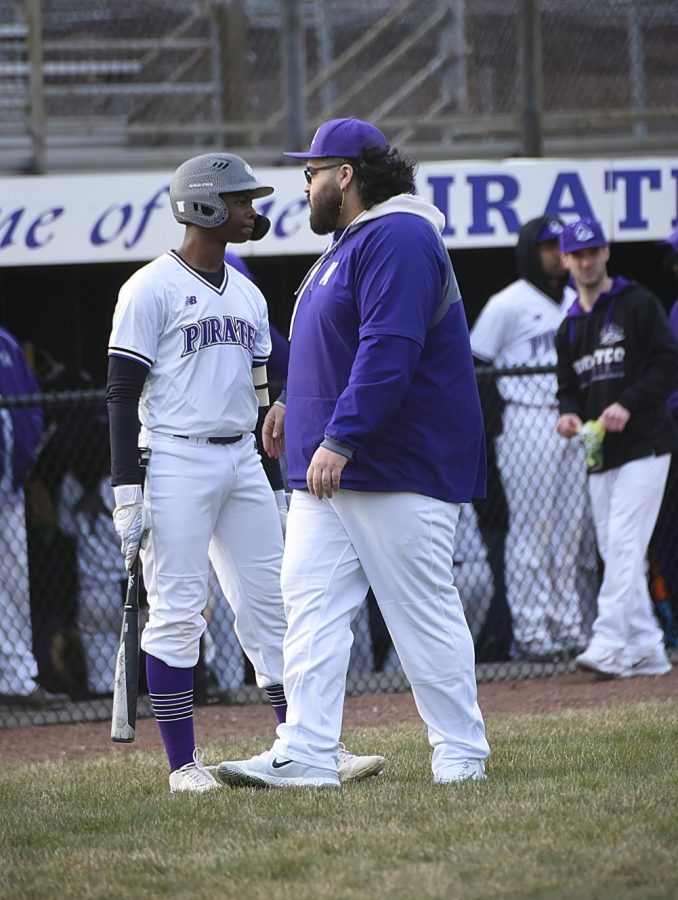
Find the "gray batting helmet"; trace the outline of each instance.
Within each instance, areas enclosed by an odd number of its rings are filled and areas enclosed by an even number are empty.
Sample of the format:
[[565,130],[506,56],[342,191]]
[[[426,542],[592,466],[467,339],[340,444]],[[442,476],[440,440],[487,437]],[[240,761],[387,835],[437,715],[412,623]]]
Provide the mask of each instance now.
[[182,224],[193,224],[207,228],[219,227],[229,219],[228,206],[220,195],[226,193],[249,193],[254,199],[273,194],[273,187],[263,185],[257,181],[249,165],[241,157],[226,153],[209,153],[189,159],[176,170],[170,185],[170,201],[175,219]]

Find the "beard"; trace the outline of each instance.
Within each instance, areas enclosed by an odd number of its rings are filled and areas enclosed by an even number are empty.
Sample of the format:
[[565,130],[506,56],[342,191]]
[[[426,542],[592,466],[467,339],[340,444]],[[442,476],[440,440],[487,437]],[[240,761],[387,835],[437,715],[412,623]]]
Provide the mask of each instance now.
[[309,223],[312,231],[319,235],[326,235],[336,230],[343,203],[343,195],[340,189],[333,183],[328,183],[325,188],[314,196],[310,211]]

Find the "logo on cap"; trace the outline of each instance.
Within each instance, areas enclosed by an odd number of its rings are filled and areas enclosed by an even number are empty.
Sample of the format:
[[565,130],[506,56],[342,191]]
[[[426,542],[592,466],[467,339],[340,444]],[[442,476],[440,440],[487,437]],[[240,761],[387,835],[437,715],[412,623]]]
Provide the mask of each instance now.
[[592,240],[595,236],[593,230],[584,222],[577,222],[573,230],[573,235],[577,241],[583,243]]
[[563,231],[563,227],[559,221],[555,220],[550,220],[547,224],[547,228],[548,232],[558,237]]

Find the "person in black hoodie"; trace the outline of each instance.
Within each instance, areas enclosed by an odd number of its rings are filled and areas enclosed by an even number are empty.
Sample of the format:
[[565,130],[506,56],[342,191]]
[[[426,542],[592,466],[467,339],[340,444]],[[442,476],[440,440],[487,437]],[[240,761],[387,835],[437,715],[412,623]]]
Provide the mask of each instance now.
[[[495,578],[495,592],[487,623],[496,619],[496,576],[497,536],[488,528],[491,502],[498,521],[511,519],[506,546],[506,587],[515,638],[513,652],[518,658],[549,659],[572,656],[586,645],[583,608],[593,606],[597,585],[596,559],[581,447],[572,446],[556,435],[555,375],[549,374],[500,376],[496,383],[503,406],[503,428],[486,427],[489,434],[495,437],[498,468],[504,485],[510,517],[502,516],[502,505],[495,502],[488,480],[488,507],[480,524]],[[555,365],[554,336],[576,294],[567,284],[567,273],[562,262],[558,240],[564,224],[554,216],[542,216],[526,222],[520,232],[515,254],[519,279],[488,300],[471,332],[472,351],[477,362],[503,367]],[[591,531],[586,553],[581,554],[582,535]],[[485,628],[477,641],[478,649],[484,648]],[[503,541],[499,546],[503,557]]]
[[578,667],[609,677],[665,674],[672,669],[663,644],[663,633],[654,616],[645,571],[647,549],[658,514],[667,477],[671,454],[678,446],[678,430],[665,402],[678,383],[678,346],[659,300],[641,285],[608,275],[609,248],[601,224],[588,218],[567,225],[559,239],[565,262],[579,294],[556,336],[560,436],[574,438],[586,421],[597,421],[605,429],[601,456],[589,473],[589,486],[599,550],[606,567],[598,598],[598,611],[589,645],[575,660]]

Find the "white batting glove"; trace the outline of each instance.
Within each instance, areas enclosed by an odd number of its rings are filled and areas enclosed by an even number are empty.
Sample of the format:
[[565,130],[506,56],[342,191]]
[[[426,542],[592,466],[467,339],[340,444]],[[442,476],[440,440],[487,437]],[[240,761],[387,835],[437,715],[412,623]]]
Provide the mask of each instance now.
[[113,514],[114,527],[121,540],[121,551],[124,557],[126,568],[130,570],[139,551],[140,546],[143,546],[149,530],[147,526],[141,485],[120,485],[113,488],[116,505]]
[[287,496],[284,490],[280,490],[274,492],[283,534],[285,538],[286,533],[288,510],[288,503]]

